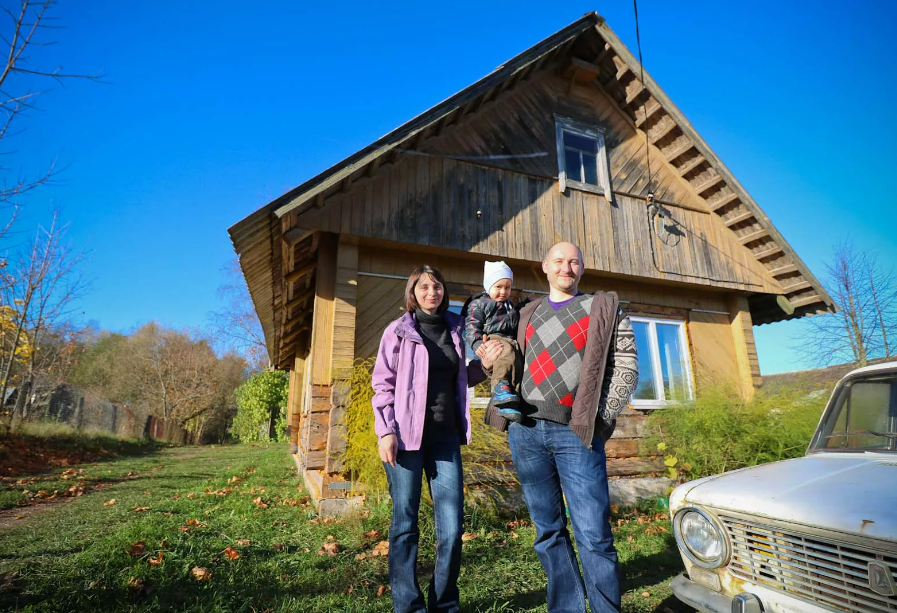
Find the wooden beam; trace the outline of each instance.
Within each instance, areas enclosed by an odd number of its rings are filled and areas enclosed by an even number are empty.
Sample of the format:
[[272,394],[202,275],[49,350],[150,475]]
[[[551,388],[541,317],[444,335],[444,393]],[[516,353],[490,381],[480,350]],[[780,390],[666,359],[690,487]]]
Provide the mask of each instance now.
[[286,346],[303,332],[310,329],[310,324],[306,323],[299,326],[299,327],[282,337],[281,342],[282,347]]
[[767,248],[762,251],[754,253],[754,257],[759,260],[765,257],[779,253],[784,253],[784,249],[777,244],[773,244],[772,246]]
[[287,244],[291,246],[311,236],[316,231],[298,227],[294,227],[282,234],[282,238]]
[[733,217],[724,220],[726,226],[731,228],[731,227],[754,217],[754,213],[751,211],[745,211]]
[[667,116],[660,122],[666,122],[666,125],[660,128],[659,130],[649,137],[649,141],[651,144],[655,144],[670,133],[673,130],[678,127],[675,121],[671,117]]
[[717,174],[703,181],[694,187],[696,193],[700,194],[709,189],[715,186],[723,181],[723,176]]
[[381,163],[381,157],[378,157],[372,161],[367,167],[365,173],[368,178],[371,178],[377,171]]
[[595,64],[579,58],[575,57],[571,59],[571,65],[582,72],[593,75],[592,80],[600,74],[600,67]]
[[738,239],[741,244],[745,245],[749,243],[769,236],[768,230],[764,229],[759,230],[740,237]]
[[314,204],[315,208],[319,209],[323,208],[324,204],[324,192],[322,191],[315,196]]
[[627,73],[631,71],[630,67],[624,63],[623,66],[618,69],[615,75],[615,79],[619,81]]
[[812,288],[812,284],[808,281],[802,279],[797,282],[790,285],[783,285],[782,288],[785,293],[788,294],[799,292],[808,289]]
[[312,328],[312,346],[311,383],[315,385],[331,385],[331,363],[333,336],[334,289],[337,261],[337,235],[329,233],[321,233],[320,256],[320,264],[315,285],[314,314]]
[[632,90],[632,92],[627,95],[624,102],[625,106],[629,104],[639,97],[645,90],[644,84],[639,81],[636,86]]
[[825,302],[821,296],[815,294],[803,298],[795,299],[790,299],[791,304],[796,308],[802,307],[810,304],[817,303],[821,303],[825,309],[826,307]]
[[751,357],[756,358],[756,347],[752,329],[753,325],[748,301],[746,297],[739,295],[731,295],[728,302],[730,327],[734,344],[739,378],[742,390],[742,395],[745,400],[750,400],[755,392],[755,386],[762,384],[759,371],[759,364],[754,362]]
[[313,261],[289,273],[284,279],[287,284],[293,283],[305,277],[314,272],[317,267],[317,261]]
[[721,209],[727,205],[739,199],[738,193],[733,192],[726,195],[708,201],[708,204],[713,212],[717,211]]
[[769,270],[770,274],[774,276],[778,275],[791,273],[798,272],[798,267],[792,263]]
[[663,152],[666,161],[672,163],[672,161],[690,150],[694,147],[694,143],[690,141],[690,140],[672,149],[668,149]]
[[306,302],[312,297],[314,296],[314,287],[310,287],[304,292],[295,297],[291,300],[285,304],[284,309],[288,312],[297,306]]
[[652,96],[643,106],[636,110],[635,115],[636,116],[635,123],[636,127],[640,127],[655,115],[655,114],[663,109],[662,105],[654,98]]
[[686,163],[679,167],[677,167],[677,171],[680,177],[684,176],[686,174],[706,161],[706,158],[702,155],[699,154],[686,162]]
[[600,66],[603,61],[610,55],[613,55],[612,47],[609,43],[605,43],[604,49],[595,58],[592,63]]

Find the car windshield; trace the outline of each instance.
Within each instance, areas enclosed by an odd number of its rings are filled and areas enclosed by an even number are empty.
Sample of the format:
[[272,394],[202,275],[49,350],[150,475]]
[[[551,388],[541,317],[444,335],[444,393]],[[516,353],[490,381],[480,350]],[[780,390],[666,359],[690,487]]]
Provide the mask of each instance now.
[[897,451],[897,374],[889,373],[882,375],[871,374],[857,377],[842,384],[822,420],[810,447],[810,451]]

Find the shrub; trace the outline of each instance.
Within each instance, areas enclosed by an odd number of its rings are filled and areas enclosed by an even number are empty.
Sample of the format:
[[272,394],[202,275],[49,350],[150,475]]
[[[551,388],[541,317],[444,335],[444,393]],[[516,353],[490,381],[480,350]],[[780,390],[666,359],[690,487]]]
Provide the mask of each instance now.
[[692,403],[679,407],[655,411],[649,419],[655,444],[666,450],[670,458],[678,458],[677,470],[692,479],[753,465],[802,456],[809,443],[827,399],[825,394],[811,394],[795,389],[784,389],[768,395],[759,390],[753,400],[746,403],[728,389],[709,389]]
[[[288,374],[283,371],[265,371],[254,376],[239,387],[236,391],[237,412],[232,425],[232,432],[242,442],[255,441],[269,439],[282,440],[285,435],[285,412],[288,390]],[[274,432],[269,432],[272,416],[274,420]]]
[[374,358],[363,360],[356,360],[348,380],[350,391],[349,401],[346,410],[347,437],[346,446],[346,466],[354,481],[364,484],[368,492],[378,497],[387,487],[386,475],[379,457],[377,436],[374,431],[373,409],[371,401],[373,397],[372,374]]
[[[378,498],[388,489],[384,468],[379,458],[378,441],[374,429],[372,402],[373,393],[371,378],[374,362],[373,358],[356,361],[348,382],[351,390],[347,407],[347,436],[346,465],[354,481],[363,484],[368,494]],[[472,443],[462,447],[462,460],[465,474],[478,476],[478,480],[500,483],[513,478],[513,474],[503,469],[503,461],[509,457],[506,435],[486,425],[483,419],[484,410],[472,410]],[[472,503],[474,498],[468,498]]]

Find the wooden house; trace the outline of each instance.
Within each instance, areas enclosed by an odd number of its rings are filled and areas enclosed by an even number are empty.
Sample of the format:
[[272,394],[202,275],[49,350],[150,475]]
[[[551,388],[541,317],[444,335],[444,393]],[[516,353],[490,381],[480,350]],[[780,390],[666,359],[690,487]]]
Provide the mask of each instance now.
[[229,230],[264,331],[270,357],[278,368],[290,370],[289,412],[298,466],[323,512],[337,511],[347,504],[348,488],[344,478],[346,374],[356,359],[375,355],[383,328],[401,313],[405,281],[412,268],[426,262],[443,270],[454,305],[480,289],[484,260],[505,259],[515,271],[515,287],[524,295],[548,290],[539,264],[549,245],[567,239],[582,247],[586,270],[580,289],[617,291],[634,321],[640,349],[641,384],[608,447],[610,474],[645,493],[664,490],[656,458],[637,457],[645,413],[694,394],[705,383],[727,381],[748,397],[761,382],[752,326],[834,310],[836,305],[755,202],[657,84],[639,69],[638,62],[599,15],[590,13],[517,56],[472,85],[248,216]]

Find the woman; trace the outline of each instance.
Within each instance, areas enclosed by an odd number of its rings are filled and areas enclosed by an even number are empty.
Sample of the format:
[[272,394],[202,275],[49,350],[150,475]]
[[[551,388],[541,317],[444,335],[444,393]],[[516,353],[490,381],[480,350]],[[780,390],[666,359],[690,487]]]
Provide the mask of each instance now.
[[[462,339],[463,323],[461,317],[448,311],[449,302],[442,273],[429,266],[420,266],[412,272],[405,289],[406,313],[387,327],[382,338],[373,374],[375,431],[379,439],[379,455],[386,469],[393,506],[390,534],[389,575],[395,613],[454,612],[460,609],[457,582],[460,566],[463,507],[463,485],[460,446],[469,442],[471,430],[466,388],[486,378],[479,361],[465,365],[465,351]],[[419,536],[418,517],[423,474],[426,478],[433,501],[437,545],[434,575],[429,586],[426,608],[417,580],[416,569]],[[482,367],[490,368],[502,349],[497,340],[483,345]]]

